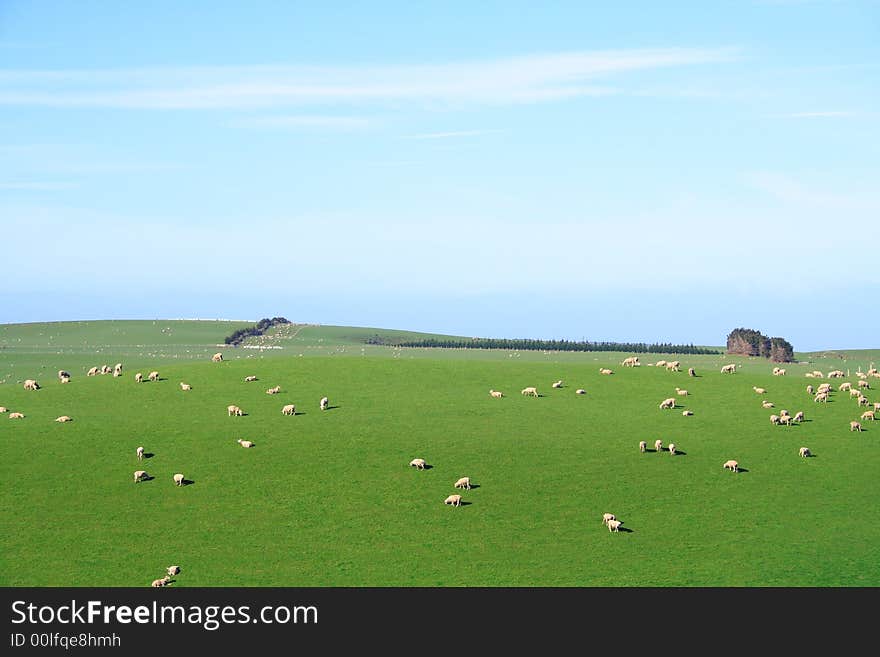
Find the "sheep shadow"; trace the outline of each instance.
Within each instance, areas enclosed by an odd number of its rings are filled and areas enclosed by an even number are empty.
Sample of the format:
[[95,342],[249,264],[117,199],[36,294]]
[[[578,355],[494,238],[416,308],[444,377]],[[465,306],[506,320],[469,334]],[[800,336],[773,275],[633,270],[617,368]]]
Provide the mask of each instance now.
[[434,469],[432,468],[435,467],[429,464],[425,464],[421,469],[426,470]]
[[454,506],[452,507],[458,506],[462,507],[467,506],[473,504],[472,502],[462,500],[458,505],[448,504],[445,505],[448,506]]
[[190,479],[183,479],[181,483],[181,486],[188,486],[192,485],[196,482],[195,481]]
[[[635,531],[627,527],[622,526],[618,527],[618,532],[623,533],[632,533]],[[612,533],[616,533],[614,532],[609,532]]]
[[670,455],[675,456],[683,456],[687,455],[687,452],[680,450],[676,448],[676,451],[672,454]]
[[336,405],[330,405],[325,409],[324,409],[325,411],[332,410],[340,408],[340,406]]
[[739,467],[737,471],[737,473],[748,473],[749,471],[749,470],[745,468]]
[[481,488],[479,484],[470,484],[470,490]]
[[155,455],[154,453],[150,452],[148,453],[144,453],[143,456],[144,459],[149,459],[154,457]]
[[155,479],[157,477],[150,475],[146,475],[140,478],[140,482],[151,481]]

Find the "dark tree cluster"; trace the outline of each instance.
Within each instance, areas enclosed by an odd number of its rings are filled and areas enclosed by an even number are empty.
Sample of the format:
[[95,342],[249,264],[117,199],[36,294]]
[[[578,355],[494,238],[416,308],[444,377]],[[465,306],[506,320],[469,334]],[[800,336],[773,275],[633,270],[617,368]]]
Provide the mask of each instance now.
[[258,321],[254,326],[237,330],[225,338],[224,342],[229,345],[236,346],[248,338],[262,335],[269,329],[277,325],[290,324],[291,322],[283,317],[276,317],[272,318],[264,318]]
[[727,336],[727,353],[734,354],[767,358],[775,362],[792,362],[794,358],[793,347],[788,341],[780,337],[769,338],[756,330],[744,328],[736,328]]
[[406,347],[490,349],[592,352],[616,351],[636,353],[691,354],[719,354],[717,350],[699,347],[690,344],[686,345],[666,343],[632,343],[523,339],[474,338],[466,339],[439,339],[431,338],[419,340],[390,340],[376,334],[366,339],[367,344]]

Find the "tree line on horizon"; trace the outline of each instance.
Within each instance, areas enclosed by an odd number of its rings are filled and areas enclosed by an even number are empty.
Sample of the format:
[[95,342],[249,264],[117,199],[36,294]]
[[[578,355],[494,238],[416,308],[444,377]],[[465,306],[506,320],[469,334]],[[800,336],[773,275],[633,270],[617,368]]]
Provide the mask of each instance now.
[[721,354],[719,350],[688,344],[656,343],[634,343],[555,340],[486,338],[471,338],[467,339],[449,338],[440,339],[428,338],[417,340],[392,340],[377,334],[366,339],[366,344],[387,346],[410,347],[484,349],[596,352],[610,351],[640,353],[666,353],[692,355]]
[[276,317],[272,318],[264,318],[258,321],[254,326],[237,330],[224,339],[224,343],[235,347],[249,337],[259,336],[264,334],[268,329],[277,325],[290,324],[291,322],[283,317]]
[[744,328],[736,328],[727,336],[727,353],[768,358],[773,362],[792,362],[794,358],[794,351],[792,345],[782,337],[767,337],[757,330]]

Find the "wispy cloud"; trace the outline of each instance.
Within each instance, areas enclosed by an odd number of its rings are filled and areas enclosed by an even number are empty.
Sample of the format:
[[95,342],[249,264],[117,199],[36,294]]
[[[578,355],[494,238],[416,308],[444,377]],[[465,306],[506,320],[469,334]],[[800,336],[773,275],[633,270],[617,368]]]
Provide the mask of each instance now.
[[459,131],[453,131],[441,132],[425,133],[403,136],[404,139],[424,140],[435,139],[460,138],[477,136],[487,134],[496,133],[501,132],[498,130],[463,130]]
[[810,118],[838,118],[853,117],[858,115],[858,113],[851,111],[808,111],[806,112],[798,112],[775,115],[776,118],[804,119]]
[[254,109],[291,106],[414,102],[441,105],[531,103],[617,93],[616,89],[595,82],[626,73],[733,61],[739,57],[735,49],[666,48],[554,53],[431,65],[337,67],[273,66],[111,70],[0,70],[0,105],[163,110],[176,109]]
[[231,125],[239,127],[262,128],[318,128],[341,129],[360,129],[370,126],[371,120],[361,117],[341,116],[301,115],[289,115],[287,116],[265,116],[242,119],[231,121]]
[[8,182],[0,181],[0,190],[11,191],[62,191],[77,188],[76,184],[65,182]]

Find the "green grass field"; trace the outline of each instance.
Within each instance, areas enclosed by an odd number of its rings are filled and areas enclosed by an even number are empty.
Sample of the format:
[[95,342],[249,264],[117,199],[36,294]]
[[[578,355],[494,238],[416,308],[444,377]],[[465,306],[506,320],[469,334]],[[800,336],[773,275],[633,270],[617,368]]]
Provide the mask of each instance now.
[[[358,341],[376,329],[291,325],[251,343],[272,349],[217,348],[240,322],[135,321],[0,325],[0,405],[27,415],[19,421],[0,414],[0,459],[3,565],[0,586],[147,586],[171,564],[182,565],[174,586],[687,586],[880,586],[880,512],[876,503],[880,423],[862,422],[865,432],[849,432],[849,422],[866,410],[846,393],[835,392],[827,404],[815,403],[805,388],[825,380],[804,378],[805,371],[842,369],[855,386],[857,372],[880,362],[880,350],[799,355],[784,377],[773,377],[768,361],[727,356],[679,356],[683,370],[695,366],[698,378],[645,365],[670,356],[642,355],[642,368],[619,367],[625,354],[403,349],[363,345]],[[806,423],[771,427],[769,415],[782,409],[806,412]],[[89,366],[123,362],[124,376],[84,376]],[[614,512],[628,531],[613,535],[601,523],[602,512]],[[159,370],[161,381],[137,384],[133,373]],[[656,439],[677,444],[680,455],[652,451]],[[461,492],[466,504],[456,509],[442,503],[450,493]],[[766,411],[752,386],[764,387],[775,408]],[[453,482],[469,475],[476,488],[456,492]],[[870,378],[869,400],[880,401],[880,379]],[[661,411],[657,404],[666,397],[677,397],[677,409]],[[135,484],[131,473],[144,468],[154,479]],[[733,457],[744,470],[733,474],[720,466]],[[727,361],[742,365],[736,375],[719,374]],[[423,456],[431,467],[421,472],[407,464]],[[41,390],[23,391],[25,378],[38,379]],[[178,471],[193,483],[179,488],[171,480]],[[518,394],[525,386],[538,386],[538,399]],[[228,404],[240,405],[247,415],[228,417]],[[57,369],[71,371],[71,383],[59,384]],[[294,402],[298,415],[283,416],[280,408]],[[140,463],[134,455],[140,444],[151,456]],[[815,457],[799,458],[798,447],[809,446]],[[332,408],[319,411],[318,400],[326,394]],[[237,438],[252,440],[257,447],[242,450]],[[215,351],[224,351],[224,363],[209,362]],[[489,388],[505,392],[503,400],[489,397]],[[75,419],[68,424],[52,421],[65,413]],[[650,443],[647,454],[637,451],[640,439]],[[688,397],[675,396],[675,385],[690,391]],[[276,384],[283,390],[276,396],[264,392]]]

